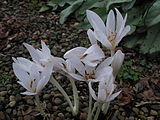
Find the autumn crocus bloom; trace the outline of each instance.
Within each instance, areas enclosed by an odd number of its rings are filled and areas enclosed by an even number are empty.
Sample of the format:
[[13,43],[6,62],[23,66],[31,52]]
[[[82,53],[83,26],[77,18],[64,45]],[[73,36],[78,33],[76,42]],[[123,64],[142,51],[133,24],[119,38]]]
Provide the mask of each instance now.
[[24,87],[27,91],[20,94],[29,95],[35,95],[39,93],[44,87],[48,82],[51,74],[52,73],[53,65],[51,63],[46,65],[46,66],[41,69],[38,68],[42,67],[38,64],[34,63],[31,64],[30,69],[28,72],[26,69],[23,69],[27,67],[26,65],[24,68],[25,62],[24,64],[20,64],[16,62],[14,62],[13,65],[13,70],[15,74],[19,80],[18,83]]
[[53,62],[53,58],[54,58],[51,54],[50,50],[42,40],[41,43],[42,49],[41,50],[37,49],[36,49],[32,46],[26,43],[24,43],[24,45],[28,50],[34,62],[38,63],[39,64],[44,67],[44,66],[50,62]]
[[76,66],[78,62],[80,65],[80,62],[82,62],[86,64],[87,65],[94,67],[99,63],[100,63],[100,62],[105,56],[103,52],[99,46],[95,44],[91,46],[88,49],[84,47],[77,47],[72,49],[68,51],[64,54],[64,58],[70,60],[73,65]]
[[92,83],[90,81],[89,84],[89,90],[92,97],[97,101],[103,103],[109,102],[113,100],[119,95],[121,91],[117,92],[113,94],[114,90],[115,90],[116,86],[114,83],[114,78],[112,74],[112,69],[111,66],[109,70],[108,68],[108,74],[105,75],[107,76],[103,76],[99,82],[98,89],[98,95],[96,95],[96,94],[92,87]]
[[124,18],[123,18],[121,14],[118,10],[119,9],[115,9],[116,13],[115,15],[113,11],[114,10],[110,10],[107,18],[106,25],[103,21],[95,12],[88,10],[87,11],[87,17],[90,23],[94,29],[94,33],[98,41],[99,41],[106,47],[112,50],[115,49],[115,48],[124,36],[130,31],[130,27],[129,25],[125,26],[126,21],[127,17],[127,13]]

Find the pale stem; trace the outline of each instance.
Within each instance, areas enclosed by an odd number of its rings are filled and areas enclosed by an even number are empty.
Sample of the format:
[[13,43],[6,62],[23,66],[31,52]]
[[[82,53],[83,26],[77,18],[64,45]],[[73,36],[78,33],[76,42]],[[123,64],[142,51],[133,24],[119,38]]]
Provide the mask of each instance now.
[[91,112],[92,106],[92,97],[90,93],[89,94],[89,102],[88,115],[87,120],[91,120],[92,116]]
[[115,53],[115,49],[111,49],[111,57],[113,57]]
[[99,103],[96,113],[94,117],[94,120],[97,120],[99,116],[101,109],[102,105],[103,104]]
[[53,85],[57,87],[58,89],[63,95],[67,101],[70,107],[71,107],[72,113],[74,115],[75,115],[73,105],[69,97],[65,91],[61,86],[55,79],[53,76],[51,76],[50,81]]
[[74,112],[76,116],[78,114],[79,106],[79,99],[78,92],[77,88],[75,84],[75,80],[71,77],[68,76],[71,83],[74,97]]
[[107,114],[110,104],[110,102],[106,102],[108,103],[104,103],[102,107],[102,110],[104,114]]
[[40,114],[43,116],[45,116],[45,113],[43,107],[42,108],[40,101],[38,93],[37,95],[35,95],[36,102],[38,107],[40,111]]
[[93,113],[98,105],[98,102],[95,102],[91,113],[91,116],[93,116]]

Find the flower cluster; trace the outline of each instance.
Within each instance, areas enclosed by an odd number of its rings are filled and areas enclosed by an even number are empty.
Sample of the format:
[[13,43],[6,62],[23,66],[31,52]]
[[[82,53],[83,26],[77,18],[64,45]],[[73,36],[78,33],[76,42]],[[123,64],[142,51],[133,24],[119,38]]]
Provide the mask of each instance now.
[[[32,61],[21,57],[13,58],[14,62],[13,65],[13,69],[15,74],[19,79],[18,83],[24,87],[28,91],[21,93],[27,95],[37,95],[44,87],[47,84],[51,77],[52,72],[58,72],[63,74],[70,78],[73,78],[80,81],[84,81],[88,84],[89,90],[90,95],[98,102],[103,104],[111,101],[115,99],[119,95],[121,91],[114,93],[115,87],[116,89],[115,80],[116,76],[123,62],[124,58],[124,54],[121,50],[115,51],[115,49],[118,44],[126,34],[130,31],[130,25],[125,26],[127,15],[123,18],[120,12],[115,8],[115,14],[113,10],[110,11],[107,18],[107,19],[105,24],[100,17],[95,13],[93,11],[87,10],[87,17],[89,21],[93,28],[92,31],[90,28],[87,32],[91,45],[89,48],[81,47],[77,47],[72,49],[68,51],[64,54],[63,58],[57,57],[52,56],[50,50],[42,40],[41,43],[42,49],[36,49],[30,45],[26,43],[23,44],[28,50],[32,58]],[[98,44],[99,42],[104,46],[111,51],[111,56],[107,58],[102,50]],[[55,79],[52,83],[55,84],[64,95],[70,104],[70,101],[62,87],[58,83]],[[95,91],[92,86],[94,82],[98,83],[98,91]],[[70,105],[73,109],[75,108],[71,105]],[[77,104],[79,103],[74,102]]]

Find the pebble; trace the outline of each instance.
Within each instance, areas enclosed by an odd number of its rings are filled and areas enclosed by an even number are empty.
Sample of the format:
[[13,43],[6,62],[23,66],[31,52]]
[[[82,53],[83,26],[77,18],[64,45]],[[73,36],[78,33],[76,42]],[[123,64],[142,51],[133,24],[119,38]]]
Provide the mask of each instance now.
[[150,115],[158,115],[158,112],[154,110],[151,110],[150,113]]
[[13,111],[13,115],[16,115],[17,113],[18,112],[14,109]]
[[52,96],[49,94],[44,94],[43,97],[43,99],[48,99]]
[[0,119],[5,120],[5,116],[3,112],[1,110],[0,112]]
[[16,103],[16,101],[11,101],[9,104],[10,107],[14,107]]
[[154,116],[150,116],[146,118],[148,119],[146,120],[155,120]]
[[143,120],[146,120],[146,117],[143,115],[139,115],[137,116]]
[[60,98],[56,98],[54,101],[55,104],[58,105],[62,103],[62,100]]
[[86,120],[87,118],[87,113],[80,113],[80,120]]
[[131,109],[137,114],[139,114],[139,109],[134,107]]
[[9,98],[10,101],[15,101],[15,96],[11,95]]
[[144,113],[148,113],[148,109],[145,107],[143,107],[141,108]]
[[26,115],[25,117],[24,115],[24,120],[31,120],[31,116],[30,115]]
[[0,96],[0,103],[2,103],[5,99],[5,97]]
[[19,94],[18,93],[15,97],[16,102],[17,101],[20,101],[22,98],[23,97]]
[[48,109],[51,109],[52,108],[52,104],[50,103],[48,103],[47,106]]
[[0,94],[0,96],[5,96],[7,93],[7,91],[1,91]]
[[54,112],[57,111],[58,107],[59,106],[53,106],[53,110]]
[[131,116],[127,119],[132,120],[134,120],[134,118],[135,117]]
[[34,105],[34,101],[31,99],[27,99],[27,104],[32,105]]
[[70,107],[66,107],[66,111],[69,112],[71,112],[71,108]]
[[58,113],[58,116],[63,119],[64,118],[64,114],[62,113]]

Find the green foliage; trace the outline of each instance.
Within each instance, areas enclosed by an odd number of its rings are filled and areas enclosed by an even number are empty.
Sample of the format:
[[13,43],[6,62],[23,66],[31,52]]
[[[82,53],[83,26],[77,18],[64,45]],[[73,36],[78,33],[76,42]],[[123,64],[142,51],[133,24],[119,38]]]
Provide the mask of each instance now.
[[143,68],[139,66],[135,66],[133,62],[132,61],[128,61],[124,63],[121,68],[119,74],[118,72],[118,77],[119,77],[125,80],[129,80],[138,81],[140,76],[141,76],[141,71],[142,73]]
[[143,53],[152,53],[160,50],[160,40],[158,40],[159,36],[160,26],[160,0],[149,0],[144,2],[143,0],[50,0],[47,4],[40,9],[40,13],[50,9],[55,10],[61,11],[60,16],[60,23],[62,24],[68,19],[70,15],[74,15],[77,20],[81,23],[76,27],[79,28],[87,29],[91,27],[86,17],[86,10],[90,9],[95,12],[104,20],[106,20],[106,16],[108,12],[110,9],[114,9],[115,7],[119,9],[123,15],[127,13],[128,15],[127,24],[131,25],[131,30],[126,38],[125,43],[124,45],[128,47],[133,47],[138,44],[139,46],[140,44],[140,51]]
[[6,83],[10,83],[11,79],[11,77],[6,73],[4,73],[0,75],[0,81],[1,79],[0,84],[1,85],[3,85],[1,86],[8,84]]

